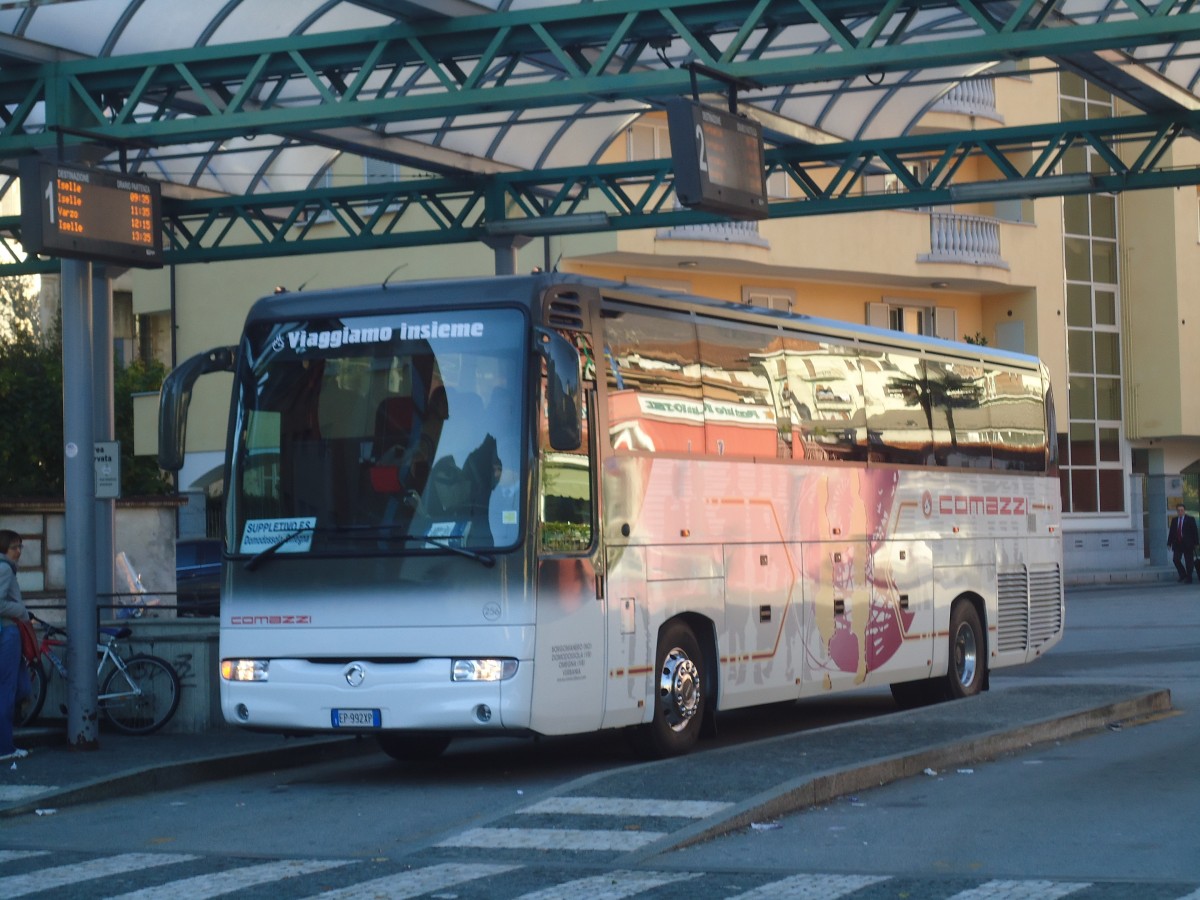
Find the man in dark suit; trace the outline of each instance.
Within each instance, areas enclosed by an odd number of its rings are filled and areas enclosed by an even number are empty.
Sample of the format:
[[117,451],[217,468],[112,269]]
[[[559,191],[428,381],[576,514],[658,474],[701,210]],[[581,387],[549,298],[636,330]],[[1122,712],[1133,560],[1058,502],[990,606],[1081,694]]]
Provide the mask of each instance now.
[[1173,562],[1179,574],[1179,581],[1191,583],[1194,564],[1194,556],[1197,545],[1200,541],[1200,531],[1198,531],[1196,519],[1186,513],[1184,504],[1180,503],[1177,507],[1177,515],[1171,522],[1168,535],[1168,545],[1173,551]]

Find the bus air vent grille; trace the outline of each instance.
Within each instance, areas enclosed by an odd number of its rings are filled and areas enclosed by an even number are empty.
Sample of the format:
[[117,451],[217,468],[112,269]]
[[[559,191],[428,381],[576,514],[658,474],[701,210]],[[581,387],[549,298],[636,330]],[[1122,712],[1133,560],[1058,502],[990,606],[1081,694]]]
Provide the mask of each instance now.
[[580,293],[567,284],[549,289],[543,297],[543,323],[549,327],[580,331],[584,330],[584,320],[583,303]]
[[998,617],[998,629],[997,648],[1000,652],[1024,650],[1028,648],[1029,627],[1029,606],[1028,573],[1024,566],[1017,568],[997,571]]
[[1062,579],[1060,566],[1056,563],[1051,565],[1030,567],[1030,638],[1032,647],[1037,647],[1058,635],[1063,627]]

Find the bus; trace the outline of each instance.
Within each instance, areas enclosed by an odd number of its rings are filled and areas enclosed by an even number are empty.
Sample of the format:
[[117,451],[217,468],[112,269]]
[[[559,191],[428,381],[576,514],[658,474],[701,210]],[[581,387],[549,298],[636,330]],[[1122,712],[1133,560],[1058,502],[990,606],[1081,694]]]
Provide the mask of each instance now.
[[172,371],[160,392],[160,465],[180,469],[191,386],[207,371],[234,374],[225,466],[225,529],[219,623],[220,695],[224,718],[244,728],[286,733],[369,732],[396,759],[430,758],[463,735],[558,735],[627,728],[650,756],[688,752],[720,711],[888,685],[901,707],[966,697],[987,689],[991,670],[1032,661],[1060,641],[1065,621],[1056,432],[1047,370],[1030,356],[564,274],[537,273],[270,295],[251,307],[239,345],[199,354]]

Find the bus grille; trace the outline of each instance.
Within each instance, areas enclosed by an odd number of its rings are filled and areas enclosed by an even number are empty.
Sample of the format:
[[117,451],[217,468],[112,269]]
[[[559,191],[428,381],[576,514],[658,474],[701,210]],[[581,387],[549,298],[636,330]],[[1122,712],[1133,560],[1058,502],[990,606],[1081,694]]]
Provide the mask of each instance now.
[[1038,647],[1058,634],[1062,627],[1062,582],[1060,565],[1030,567],[1025,566],[999,571],[997,575],[998,615],[998,648],[1000,652],[1025,650]]

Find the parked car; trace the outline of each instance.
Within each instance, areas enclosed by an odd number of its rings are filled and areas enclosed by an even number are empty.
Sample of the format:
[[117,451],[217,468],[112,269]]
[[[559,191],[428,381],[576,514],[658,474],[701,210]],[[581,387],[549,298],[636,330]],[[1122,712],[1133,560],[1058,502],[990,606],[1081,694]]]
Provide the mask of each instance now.
[[176,545],[177,616],[218,616],[219,610],[221,555],[221,541],[214,539],[180,539]]

